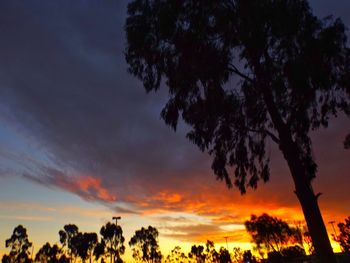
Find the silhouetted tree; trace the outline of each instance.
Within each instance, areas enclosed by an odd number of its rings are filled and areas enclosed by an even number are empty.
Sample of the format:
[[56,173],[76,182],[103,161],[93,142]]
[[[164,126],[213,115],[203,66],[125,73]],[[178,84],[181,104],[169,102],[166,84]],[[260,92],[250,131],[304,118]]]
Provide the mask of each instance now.
[[243,257],[243,263],[256,263],[257,261],[256,259],[252,254],[250,250],[246,250],[245,252],[244,250]]
[[2,263],[12,263],[11,260],[10,256],[5,254],[4,254],[2,258]]
[[208,239],[206,243],[206,247],[205,251],[206,251],[205,257],[205,261],[208,262],[219,262],[220,258],[220,254],[216,251],[215,246],[213,241],[209,240]]
[[230,253],[229,252],[226,248],[222,247],[221,247],[219,251],[218,259],[217,262],[220,263],[230,263],[232,262]]
[[[244,194],[247,186],[255,188],[261,178],[265,183],[269,178],[269,156],[265,150],[266,139],[270,139],[277,144],[288,164],[295,186],[295,192],[300,202],[319,260],[329,263],[336,262],[319,208],[311,183],[316,174],[317,166],[312,155],[310,131],[327,126],[331,116],[343,111],[349,116],[350,78],[350,53],[346,45],[345,27],[341,20],[328,17],[322,20],[314,16],[306,0],[224,0],[220,1],[170,0],[135,0],[128,4],[128,17],[125,25],[127,36],[126,59],[129,65],[129,71],[142,81],[147,91],[158,90],[162,83],[169,88],[169,100],[161,114],[166,123],[175,129],[180,116],[193,129],[186,135],[191,141],[213,156],[212,168],[219,179],[224,180],[230,188],[234,183]],[[232,165],[235,169],[232,177],[228,172]]]
[[10,238],[5,241],[5,244],[6,248],[10,248],[10,251],[8,256],[4,255],[2,260],[5,262],[10,261],[8,262],[25,263],[33,262],[32,261],[29,257],[30,254],[29,249],[32,245],[28,238],[27,231],[22,225],[18,225],[18,226],[14,228],[13,232]]
[[350,215],[349,217],[345,219],[345,223],[341,222],[342,223],[338,223],[338,226],[340,233],[336,238],[336,241],[339,242],[339,243],[341,247],[344,252],[350,252]]
[[100,241],[102,242],[97,243],[95,248],[93,252],[94,256],[96,261],[101,258],[101,263],[104,258],[105,252],[105,244],[103,240]]
[[71,242],[74,237],[78,235],[79,231],[79,228],[74,224],[68,224],[64,226],[64,229],[59,231],[59,233],[60,243],[61,243],[63,247],[67,247],[67,252],[69,256],[69,262],[71,262],[73,258],[74,255],[74,258],[77,254],[76,248],[74,244]]
[[191,248],[191,251],[189,253],[189,258],[194,259],[195,259],[197,263],[204,263],[206,256],[204,252],[204,247],[201,245],[195,246],[197,245],[193,245]]
[[132,249],[135,260],[141,260],[144,262],[149,262],[156,263],[161,262],[162,257],[161,253],[159,249],[158,240],[158,236],[159,234],[157,229],[149,225],[147,229],[143,227],[139,230],[135,231],[134,236],[130,239],[129,244]]
[[261,216],[252,215],[250,220],[246,221],[245,224],[246,229],[251,236],[254,243],[256,244],[257,248],[265,248],[268,252],[272,251],[276,252],[280,252],[283,246],[288,244],[292,240],[294,232],[292,228],[284,221],[275,217],[272,217],[266,214],[262,214]]
[[304,230],[303,237],[303,245],[304,243],[308,254],[314,254],[315,252],[314,246],[313,246],[310,234],[307,230],[305,232]]
[[72,247],[73,250],[77,252],[75,253],[81,258],[82,262],[85,262],[88,258],[90,262],[91,263],[93,254],[93,252],[98,242],[98,238],[96,233],[80,233],[79,231],[79,233],[72,237],[71,241]]
[[233,253],[232,258],[233,256],[233,261],[236,263],[242,263],[243,261],[243,255],[244,251],[241,251],[243,250],[239,247],[234,247],[233,249]]
[[125,252],[125,248],[124,244],[125,238],[124,239],[122,228],[119,226],[110,222],[107,223],[101,228],[100,233],[101,234],[103,243],[107,251],[110,256],[110,262],[112,263],[113,262],[122,263],[123,261],[121,257]]
[[35,258],[35,262],[44,263],[59,263],[59,258],[60,260],[61,253],[60,249],[56,244],[52,246],[47,242],[42,246],[36,254]]
[[306,255],[305,250],[301,247],[298,245],[294,245],[296,246],[289,246],[281,249],[281,254],[282,256],[290,259],[302,257]]
[[181,247],[179,246],[175,246],[175,248],[171,250],[171,251],[170,255],[168,255],[165,261],[167,263],[183,263],[188,262],[188,259],[186,255],[181,251]]

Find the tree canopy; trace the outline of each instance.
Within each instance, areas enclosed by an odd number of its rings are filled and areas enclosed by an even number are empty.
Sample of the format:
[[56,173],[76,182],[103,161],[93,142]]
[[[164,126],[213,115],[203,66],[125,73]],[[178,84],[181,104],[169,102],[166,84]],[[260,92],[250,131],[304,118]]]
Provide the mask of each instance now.
[[143,227],[139,230],[135,231],[135,234],[131,238],[129,242],[130,247],[132,247],[133,252],[133,256],[136,260],[140,260],[143,262],[161,262],[162,255],[159,249],[158,238],[159,233],[157,229],[149,225],[147,229]]
[[29,249],[32,245],[28,238],[27,229],[22,226],[23,225],[18,225],[18,226],[14,228],[13,232],[10,238],[5,241],[5,247],[10,248],[10,252],[9,255],[5,257],[4,261],[8,260],[10,262],[21,262],[25,263],[30,262],[29,253],[30,255]]
[[[350,116],[349,99],[350,61],[350,53],[346,45],[345,27],[341,20],[328,17],[322,21],[313,15],[307,1],[276,1],[266,0],[236,1],[232,0],[220,1],[148,1],[136,0],[129,4],[126,28],[128,43],[126,50],[126,56],[130,72],[141,79],[147,91],[156,90],[164,83],[169,89],[169,100],[162,112],[162,116],[166,123],[175,128],[180,117],[193,128],[187,136],[194,143],[214,156],[213,169],[217,176],[231,186],[232,179],[227,170],[227,166],[234,166],[234,182],[244,193],[247,186],[256,187],[259,179],[267,180],[269,176],[268,159],[265,150],[266,137],[280,143],[279,133],[275,133],[278,128],[276,121],[283,122],[298,146],[303,161],[311,171],[309,176],[313,177],[316,166],[311,154],[310,130],[328,126],[329,117],[341,110]],[[274,111],[278,111],[279,120],[275,120]]]
[[294,237],[296,233],[295,229],[289,226],[288,223],[276,217],[270,216],[267,214],[263,214],[259,216],[252,215],[250,220],[245,221],[245,225],[246,229],[251,236],[253,241],[256,245],[258,249],[263,248],[267,250],[267,252],[273,251],[276,252],[281,252],[282,248],[286,247],[290,243],[295,243]]
[[100,232],[100,233],[102,237],[102,244],[104,244],[105,248],[109,254],[111,262],[113,262],[122,263],[123,261],[121,257],[125,252],[125,248],[124,243],[125,239],[123,235],[123,232],[121,227],[113,223],[109,222],[108,222],[103,226],[101,227]]

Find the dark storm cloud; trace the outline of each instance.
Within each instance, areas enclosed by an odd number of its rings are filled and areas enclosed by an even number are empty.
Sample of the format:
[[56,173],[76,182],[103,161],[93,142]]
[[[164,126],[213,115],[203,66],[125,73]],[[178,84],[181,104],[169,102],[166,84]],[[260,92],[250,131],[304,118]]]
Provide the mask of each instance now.
[[[1,10],[1,32],[0,55],[2,59],[0,66],[1,103],[8,108],[8,112],[2,112],[2,118],[16,126],[32,140],[43,148],[57,166],[73,168],[81,173],[93,174],[108,182],[109,187],[127,191],[130,184],[147,182],[151,178],[159,183],[163,180],[162,176],[170,170],[176,174],[194,165],[198,160],[203,158],[194,147],[187,143],[182,133],[175,134],[159,120],[159,112],[164,101],[161,94],[147,96],[138,82],[127,74],[127,68],[123,56],[124,37],[122,28],[126,11],[126,3],[122,1],[105,1],[102,6],[100,1],[53,2],[31,1],[6,3]],[[45,179],[46,184],[57,182]]]
[[[126,1],[82,1],[2,1],[0,5],[0,122],[9,124],[26,137],[44,157],[29,165],[24,165],[23,157],[16,157],[25,169],[24,177],[34,182],[50,187],[56,187],[78,195],[86,200],[109,203],[115,200],[136,204],[136,210],[121,206],[114,206],[110,208],[127,213],[135,213],[160,206],[173,210],[197,209],[199,214],[216,208],[199,206],[199,200],[203,203],[217,195],[216,191],[208,190],[214,183],[209,158],[186,140],[184,125],[175,134],[160,120],[159,113],[166,99],[165,92],[146,95],[140,83],[127,73],[127,66],[122,55],[125,42],[123,27],[126,14]],[[288,171],[282,157],[271,146],[272,162],[272,181],[276,183],[270,188],[269,198],[285,205],[295,204],[296,199],[293,194]],[[350,2],[345,1],[329,10],[331,1],[314,1],[313,6],[322,16],[331,13],[340,14],[349,26],[348,16],[343,15]],[[341,149],[334,150],[326,144],[317,143],[317,149],[334,153],[336,159],[333,168],[340,163],[343,170],[346,162]],[[343,131],[339,132],[339,124],[334,124],[325,135],[342,140]],[[147,204],[140,204],[140,199],[162,191],[171,195],[154,195]],[[323,168],[328,157],[317,154]],[[228,193],[220,190],[220,194],[230,197],[225,199],[226,205],[232,198]],[[176,195],[188,197],[187,201],[176,199]],[[209,196],[197,196],[202,190]],[[281,185],[288,185],[280,194]],[[319,185],[327,185],[327,180],[323,180]],[[348,185],[343,182],[340,187],[344,188]],[[322,169],[321,174],[330,172]],[[218,203],[216,199],[210,205]],[[291,193],[287,196],[286,189]]]

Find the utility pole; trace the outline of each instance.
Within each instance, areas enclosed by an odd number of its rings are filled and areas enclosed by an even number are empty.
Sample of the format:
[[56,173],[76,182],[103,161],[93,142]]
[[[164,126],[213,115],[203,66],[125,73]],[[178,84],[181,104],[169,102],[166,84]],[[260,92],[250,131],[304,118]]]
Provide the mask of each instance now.
[[115,220],[116,224],[117,227],[117,221],[121,219],[121,217],[119,216],[115,217],[115,216],[111,219]]
[[335,239],[337,236],[337,235],[334,225],[335,221],[330,221],[329,224],[331,224],[333,229]]
[[227,249],[227,251],[229,251],[228,244],[228,240],[227,242],[228,236],[223,237],[225,238]]
[[[112,216],[112,220],[116,220],[115,221],[116,228],[118,226],[117,222],[119,222],[117,221],[121,219],[121,217],[119,216],[114,216],[113,218]],[[114,245],[115,247],[116,245],[116,234],[115,232],[114,241]],[[115,262],[115,255],[113,252],[113,262]],[[111,256],[111,260],[112,262],[112,258]],[[112,246],[113,248],[113,245],[111,245]],[[115,251],[115,248],[114,249]]]

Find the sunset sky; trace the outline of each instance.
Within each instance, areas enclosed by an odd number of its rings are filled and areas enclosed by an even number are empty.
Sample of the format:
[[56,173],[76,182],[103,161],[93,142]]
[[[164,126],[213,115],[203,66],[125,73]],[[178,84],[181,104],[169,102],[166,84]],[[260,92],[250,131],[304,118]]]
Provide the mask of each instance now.
[[[160,112],[166,100],[166,89],[161,90],[157,93],[146,94],[140,82],[128,74],[123,52],[126,42],[123,28],[128,0],[82,0],[70,1],[8,0],[0,2],[0,249],[0,255],[5,252],[4,241],[9,238],[15,225],[22,224],[28,229],[30,240],[34,242],[34,250],[38,249],[47,241],[54,243],[59,241],[58,232],[66,223],[74,223],[83,231],[99,231],[100,227],[114,216],[120,216],[127,243],[135,230],[150,225],[157,227],[160,232],[160,243],[163,254],[167,254],[177,243],[187,250],[192,243],[200,244],[209,239],[222,246],[225,242],[224,236],[228,236],[230,251],[234,245],[249,248],[249,239],[242,224],[252,215],[265,212],[283,218],[292,224],[303,219],[286,163],[273,143],[269,144],[268,151],[271,157],[271,178],[268,184],[260,184],[257,190],[250,190],[242,197],[237,189],[228,190],[223,183],[216,180],[211,169],[211,159],[185,138],[187,127],[181,123],[175,134],[160,118]],[[349,119],[340,116],[332,121],[328,129],[313,133],[314,157],[319,166],[314,185],[315,192],[321,192],[320,207],[330,234],[334,233],[328,221],[343,221],[350,213],[350,151],[343,148],[343,141],[350,128]],[[331,14],[342,18],[346,26],[350,29],[350,0],[314,0],[309,2],[317,16],[324,17]]]

